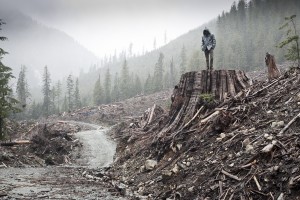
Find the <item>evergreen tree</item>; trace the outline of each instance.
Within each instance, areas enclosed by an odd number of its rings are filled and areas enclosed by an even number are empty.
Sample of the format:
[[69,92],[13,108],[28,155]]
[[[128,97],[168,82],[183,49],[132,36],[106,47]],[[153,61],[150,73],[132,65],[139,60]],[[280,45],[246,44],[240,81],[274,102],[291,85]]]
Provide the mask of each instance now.
[[144,93],[147,94],[151,94],[153,91],[153,83],[152,78],[150,74],[148,74],[148,76],[145,82],[144,89]]
[[121,99],[125,99],[129,97],[130,95],[130,85],[129,72],[127,64],[127,62],[125,59],[124,61],[121,73],[121,83],[120,87]]
[[128,51],[129,57],[132,57],[133,53],[132,49],[133,51],[133,45],[132,41],[129,45]]
[[50,90],[51,102],[51,107],[50,105],[51,112],[49,112],[53,114],[57,112],[56,106],[57,92],[55,86],[52,86],[52,89]]
[[[243,23],[246,19],[246,4],[245,0],[239,0],[237,7],[238,13],[237,12],[238,16],[238,20],[240,20],[237,22],[242,24],[239,24],[243,26],[244,25]],[[243,31],[245,31],[244,29]]]
[[171,82],[170,76],[170,72],[168,71],[164,74],[163,83],[164,81],[163,87],[164,89],[169,88],[170,88],[171,84],[170,82]]
[[280,30],[287,28],[287,38],[279,44],[279,47],[282,48],[287,45],[290,45],[289,49],[288,47],[288,52],[285,56],[287,60],[296,61],[297,59],[298,63],[298,67],[300,67],[300,61],[299,40],[299,36],[297,33],[296,25],[295,21],[296,15],[293,15],[289,17],[285,17],[285,19],[286,23],[280,27]]
[[61,82],[59,80],[56,85],[56,90],[55,88],[57,97],[57,104],[56,102],[57,108],[58,114],[60,111],[61,101],[60,97],[61,99],[62,90],[61,86]]
[[77,109],[81,107],[80,93],[79,90],[79,82],[78,78],[76,78],[75,87],[74,96],[74,100],[75,108],[77,108]]
[[37,119],[34,117],[34,113],[36,108],[36,103],[34,99],[31,105],[30,104],[29,113],[29,117],[33,119]]
[[74,82],[71,74],[70,74],[67,79],[67,94],[68,106],[68,110],[72,110],[74,107]]
[[27,99],[29,96],[30,95],[28,90],[28,86],[26,78],[26,68],[25,66],[21,66],[21,68],[18,79],[17,84],[16,92],[17,96],[17,100],[19,101],[20,108],[24,110],[27,104]]
[[50,87],[51,83],[50,74],[48,70],[47,66],[44,67],[43,82],[43,86],[42,91],[44,96],[43,99],[43,112],[44,116],[48,117],[50,113],[51,99],[51,94]]
[[64,100],[62,106],[62,111],[64,111],[64,112],[68,111],[68,104],[67,95],[65,95]]
[[189,65],[189,70],[192,71],[196,71],[200,70],[200,53],[197,49],[196,52],[195,50],[190,60]]
[[164,57],[163,53],[160,53],[157,63],[155,64],[154,77],[154,92],[157,92],[162,90],[163,88],[163,61]]
[[107,69],[104,82],[104,87],[105,99],[105,103],[110,103],[111,101],[111,77],[110,72],[108,67]]
[[[0,46],[0,139],[2,139],[5,135],[5,118],[7,118],[12,111],[16,111],[17,110],[13,107],[17,102],[16,100],[10,97],[11,92],[12,94],[12,89],[10,88],[9,83],[10,79],[13,78],[12,71],[11,73],[11,68],[4,65],[1,61],[3,57],[7,52],[5,52]],[[8,38],[0,36],[0,41],[4,41]],[[1,27],[4,23],[0,18],[0,29],[1,31]]]
[[30,107],[30,111],[29,112],[30,118],[34,119],[38,119],[42,114],[43,110],[42,109],[42,105],[40,103],[36,103],[34,100]]
[[95,84],[93,93],[94,105],[99,105],[103,103],[103,90],[101,85],[100,76],[100,74]]
[[120,100],[120,89],[119,80],[120,82],[118,75],[118,73],[115,74],[114,82],[114,86],[112,92],[112,100],[115,102],[119,100]]
[[128,97],[126,98],[130,98],[136,95],[135,86],[135,77],[133,71],[129,77],[129,81],[128,86],[129,84],[128,93]]
[[142,88],[142,84],[140,79],[138,75],[136,75],[135,78],[134,88],[135,94],[139,94],[137,95],[141,94],[143,89]]

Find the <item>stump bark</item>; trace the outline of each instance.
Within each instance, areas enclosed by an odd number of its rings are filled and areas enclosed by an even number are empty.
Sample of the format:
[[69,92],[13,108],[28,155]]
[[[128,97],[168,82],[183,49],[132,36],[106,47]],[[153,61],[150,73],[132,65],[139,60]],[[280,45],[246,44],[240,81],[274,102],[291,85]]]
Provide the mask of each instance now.
[[252,83],[251,79],[247,77],[243,71],[235,70],[215,70],[213,71],[204,70],[200,71],[196,71],[190,72],[183,74],[178,85],[175,86],[171,100],[172,102],[169,115],[170,119],[169,124],[162,132],[168,132],[176,130],[185,127],[186,124],[189,124],[191,119],[195,118],[195,114],[199,113],[199,109],[205,104],[209,107],[209,104],[215,104],[223,102],[227,98],[236,96],[239,92],[249,87]]

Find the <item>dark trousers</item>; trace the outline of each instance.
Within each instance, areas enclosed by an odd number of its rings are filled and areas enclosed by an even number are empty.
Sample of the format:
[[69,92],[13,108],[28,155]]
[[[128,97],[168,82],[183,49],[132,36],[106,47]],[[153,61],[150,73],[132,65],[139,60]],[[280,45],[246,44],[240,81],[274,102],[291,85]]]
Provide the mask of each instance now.
[[213,70],[213,58],[214,52],[213,54],[213,49],[209,50],[209,51],[207,50],[206,49],[205,54],[206,60],[207,70]]

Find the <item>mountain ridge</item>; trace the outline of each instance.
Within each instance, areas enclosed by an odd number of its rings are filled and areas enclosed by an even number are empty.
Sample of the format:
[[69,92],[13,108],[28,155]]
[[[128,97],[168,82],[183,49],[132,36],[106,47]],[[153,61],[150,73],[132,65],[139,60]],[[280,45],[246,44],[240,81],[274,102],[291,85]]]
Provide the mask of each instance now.
[[44,66],[48,66],[50,73],[54,79],[61,79],[71,73],[74,74],[79,74],[80,69],[84,68],[84,66],[88,66],[99,63],[99,58],[73,38],[64,32],[44,24],[19,11],[13,10],[5,10],[1,9],[0,17],[6,23],[2,30],[1,34],[9,39],[1,44],[3,48],[9,53],[3,58],[3,62],[8,66],[12,68],[15,75],[16,75],[23,64],[28,68],[28,77],[35,79],[42,75]]

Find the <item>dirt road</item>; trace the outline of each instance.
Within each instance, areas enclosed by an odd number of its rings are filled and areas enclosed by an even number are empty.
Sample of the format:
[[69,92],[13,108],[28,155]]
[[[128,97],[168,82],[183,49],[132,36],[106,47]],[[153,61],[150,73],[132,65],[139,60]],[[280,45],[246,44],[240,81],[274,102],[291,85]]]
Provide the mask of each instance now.
[[71,166],[59,166],[40,168],[8,168],[0,169],[0,199],[113,199],[123,199],[112,193],[114,190],[108,188],[112,186],[100,179],[87,178],[84,174],[91,168],[99,168],[107,166],[113,161],[113,156],[115,152],[116,144],[105,135],[107,129],[100,129],[101,127],[94,125],[76,122],[76,124],[93,127],[95,130],[86,131],[77,133],[76,136],[83,144],[83,148],[81,153],[82,157],[78,161],[78,163]]

